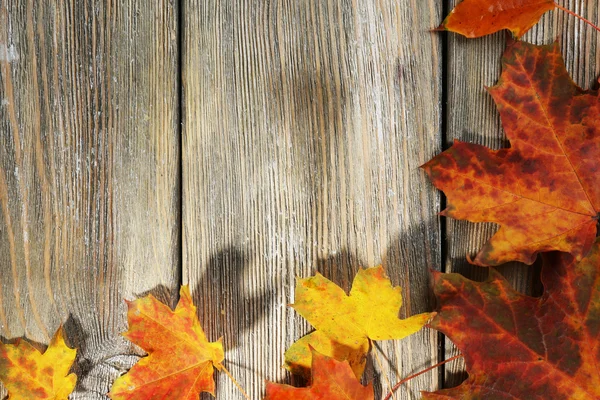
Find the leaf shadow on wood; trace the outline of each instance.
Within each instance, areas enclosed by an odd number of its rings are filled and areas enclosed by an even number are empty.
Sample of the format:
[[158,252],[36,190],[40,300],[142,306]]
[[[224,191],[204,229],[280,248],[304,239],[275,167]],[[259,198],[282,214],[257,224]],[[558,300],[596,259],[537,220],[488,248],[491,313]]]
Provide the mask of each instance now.
[[174,309],[179,299],[179,288],[169,288],[167,285],[160,284],[149,290],[136,294],[136,299],[142,298],[151,295],[161,302],[167,305],[172,309]]
[[66,337],[65,339],[68,346],[77,350],[77,355],[71,371],[75,373],[78,377],[77,381],[76,390],[85,390],[82,386],[85,379],[94,367],[94,361],[86,357],[87,347],[87,340],[88,336],[85,332],[85,329],[77,318],[70,314],[69,316],[63,325]]
[[[207,264],[203,270],[203,274],[193,291],[194,303],[197,307],[200,321],[210,341],[214,341],[219,337],[223,337],[223,345],[226,352],[239,346],[240,339],[244,333],[261,321],[272,307],[273,295],[272,289],[267,287],[261,287],[259,292],[253,295],[248,293],[244,286],[244,281],[251,272],[253,256],[249,249],[231,245],[212,254]],[[204,393],[199,397],[203,400],[214,398],[208,394]],[[216,393],[219,393],[220,379],[215,379]],[[237,367],[245,368],[242,364]]]
[[0,342],[1,342],[6,345],[12,345],[16,344],[17,341],[21,340],[25,340],[29,342],[34,347],[39,350],[43,352],[47,345],[42,344],[38,342],[28,340],[25,336],[9,338],[5,337],[7,336],[0,335]]
[[98,341],[98,338],[92,338],[84,332],[89,332],[89,328],[84,327],[78,318],[71,314],[63,325],[65,331],[67,346],[77,349],[77,355],[71,371],[77,375],[77,384],[70,398],[74,399],[105,398],[114,380],[133,366],[144,353],[138,348],[119,336],[105,340]]
[[244,281],[248,277],[252,264],[252,254],[249,250],[231,245],[213,254],[204,269],[204,273],[198,282],[193,292],[194,302],[198,309],[198,313],[209,340],[213,340],[222,335],[225,349],[230,350],[238,346],[240,337],[264,318],[270,309],[273,297],[271,288],[261,287],[257,294],[249,294],[245,288]]

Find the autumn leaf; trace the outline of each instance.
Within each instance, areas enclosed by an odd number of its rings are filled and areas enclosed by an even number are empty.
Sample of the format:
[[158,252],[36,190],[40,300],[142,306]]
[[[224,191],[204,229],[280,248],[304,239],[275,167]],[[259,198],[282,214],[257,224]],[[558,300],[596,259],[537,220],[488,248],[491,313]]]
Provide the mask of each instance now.
[[381,340],[400,339],[421,329],[432,315],[428,313],[420,314],[403,320],[398,318],[398,313],[402,303],[401,288],[392,286],[381,266],[358,271],[354,280],[349,297],[341,288],[318,273],[313,277],[297,280],[295,304],[291,306],[315,327],[316,331],[302,338],[296,342],[286,351],[285,358],[286,367],[295,373],[305,375],[310,367],[312,354],[311,347],[320,353],[338,360],[347,360],[358,378],[362,375],[371,340]]
[[465,358],[469,378],[460,386],[424,395],[424,399],[524,399],[582,400],[600,399],[600,241],[596,241],[588,256],[579,262],[567,253],[545,253],[542,271],[542,280],[545,290],[541,298],[528,297],[513,290],[497,271],[491,269],[488,281],[481,283],[473,282],[457,274],[434,274],[435,292],[440,304],[440,309],[430,326],[443,332],[458,346]]
[[374,400],[374,393],[372,383],[365,387],[359,381],[353,373],[352,369],[346,360],[341,362],[313,351],[312,353],[311,384],[308,388],[298,388],[287,385],[269,382],[267,383],[265,400]]
[[56,332],[47,349],[43,354],[26,341],[18,340],[14,345],[0,343],[0,379],[4,384],[9,394],[9,399],[28,400],[66,400],[75,387],[77,378],[75,374],[68,374],[76,356],[76,350],[69,348],[65,343],[63,330],[61,326]]
[[503,70],[499,83],[489,90],[497,105],[511,148],[494,151],[479,145],[455,141],[453,146],[423,166],[437,188],[443,190],[448,198],[448,207],[442,214],[458,219],[465,219],[475,222],[496,222],[502,227],[481,250],[473,262],[479,265],[495,265],[514,260],[532,264],[538,252],[556,250],[570,252],[579,260],[588,252],[595,238],[600,205],[600,96],[595,91],[585,91],[576,86],[567,73],[558,45],[536,46],[518,41],[510,42],[503,58]]
[[187,286],[182,286],[180,292],[180,300],[174,311],[151,295],[131,302],[127,302],[129,329],[124,336],[150,354],[146,357],[142,358],[130,371],[116,380],[108,397],[116,400],[124,400],[164,398],[183,400],[198,400],[200,392],[208,392],[214,395],[215,386],[213,378],[213,366],[220,370],[224,355],[221,341],[209,343],[196,316],[196,309]]
[[548,11],[553,10],[557,5],[551,0],[464,0],[454,8],[439,28],[458,33],[467,37],[472,38],[483,36],[505,29],[510,30],[516,38],[521,36],[538,22],[541,16]]

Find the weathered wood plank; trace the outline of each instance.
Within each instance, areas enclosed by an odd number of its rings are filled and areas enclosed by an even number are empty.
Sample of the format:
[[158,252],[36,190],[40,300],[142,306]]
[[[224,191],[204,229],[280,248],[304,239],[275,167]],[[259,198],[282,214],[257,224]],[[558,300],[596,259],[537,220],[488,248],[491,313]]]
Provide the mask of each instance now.
[[[447,118],[448,124],[447,147],[455,138],[495,148],[508,146],[495,105],[483,86],[494,86],[501,73],[500,58],[505,45],[505,33],[501,32],[484,38],[468,39],[452,34],[448,34],[448,89]],[[551,43],[556,37],[560,41],[567,67],[576,82],[584,88],[589,88],[600,74],[600,44],[598,32],[574,18],[558,10],[546,14],[538,25],[524,36],[523,40],[538,44]],[[475,253],[492,235],[497,229],[493,224],[474,224],[464,221],[456,221],[449,219],[447,223],[448,252],[446,262],[447,271],[459,272],[472,279],[481,280],[487,276],[487,269],[473,266],[467,263],[465,255]],[[498,268],[518,290],[526,293],[539,292],[539,265],[530,267],[523,264],[511,263]],[[558,1],[562,5],[596,23],[600,23],[600,15],[598,2],[582,0]],[[465,377],[463,360],[458,360],[447,365],[445,387],[457,386]],[[457,352],[448,339],[446,345],[446,356],[450,357]],[[450,0],[450,9],[460,1]]]
[[[185,2],[183,65],[184,95],[183,174],[183,280],[192,287],[203,325],[212,341],[222,335],[227,349],[226,365],[254,399],[262,396],[265,379],[284,382],[283,352],[309,328],[286,304],[292,303],[295,276],[308,276],[318,271],[347,288],[358,267],[384,263],[394,282],[403,286],[406,299],[405,315],[433,309],[428,287],[429,271],[440,264],[439,196],[418,168],[441,148],[441,52],[439,36],[428,31],[439,22],[441,3],[433,0],[325,1],[191,0]],[[395,381],[436,361],[436,333],[426,329],[408,340],[379,344],[370,374],[379,393],[386,392]],[[435,371],[410,382],[397,399],[418,398],[420,390],[436,388]],[[217,389],[221,398],[241,398],[232,383],[221,373]]]
[[132,298],[149,290],[159,291],[166,300],[179,281],[179,202],[176,10],[174,2],[66,1],[55,2],[10,0],[0,3],[0,298],[0,332],[3,340],[24,336],[45,345],[60,323],[65,323],[68,343],[79,348],[80,359],[75,371],[81,376],[74,398],[102,399],[119,372],[133,362],[131,346],[118,334],[126,329],[124,298]]

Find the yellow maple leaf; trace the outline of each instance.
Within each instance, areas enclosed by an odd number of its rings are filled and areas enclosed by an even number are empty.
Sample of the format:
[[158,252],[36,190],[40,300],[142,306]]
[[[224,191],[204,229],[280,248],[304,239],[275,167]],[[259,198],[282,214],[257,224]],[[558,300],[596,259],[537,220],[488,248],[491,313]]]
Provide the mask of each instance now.
[[150,295],[128,303],[128,314],[129,330],[123,334],[127,338],[150,354],[143,358],[124,375],[116,380],[109,394],[110,398],[116,400],[143,400],[155,398],[185,400],[197,400],[201,392],[208,392],[214,395],[215,386],[213,376],[214,367],[221,370],[224,353],[220,338],[217,342],[208,342],[196,314],[196,308],[193,303],[188,286],[182,286],[180,292],[180,300],[174,311]]
[[398,319],[398,311],[402,304],[401,287],[393,287],[383,268],[382,266],[359,270],[354,280],[349,296],[341,288],[318,273],[313,277],[298,280],[296,288],[296,300],[292,307],[315,327],[316,331],[298,340],[285,352],[285,366],[293,372],[305,375],[310,368],[311,362],[311,347],[320,353],[339,360],[347,360],[358,378],[362,375],[371,340],[382,340],[401,339],[420,330],[431,317],[432,313],[424,313],[405,319]]
[[28,400],[65,400],[75,387],[77,378],[75,374],[68,373],[76,357],[76,350],[68,347],[64,340],[63,328],[59,327],[46,350],[43,354],[25,340],[19,340],[14,344],[0,344],[0,379],[6,387],[9,393],[9,399]]

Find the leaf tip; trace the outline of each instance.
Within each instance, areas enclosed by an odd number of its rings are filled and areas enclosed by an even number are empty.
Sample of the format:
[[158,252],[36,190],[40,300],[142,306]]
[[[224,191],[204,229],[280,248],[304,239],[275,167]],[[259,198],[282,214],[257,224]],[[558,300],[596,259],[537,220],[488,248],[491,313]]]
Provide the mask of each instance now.
[[466,259],[469,264],[477,266],[486,266],[485,264],[481,263],[481,261],[479,259],[479,254],[473,259],[470,254],[467,253],[466,255]]
[[182,285],[179,291],[180,297],[184,297],[192,299],[191,298],[191,294],[190,290],[189,285]]

